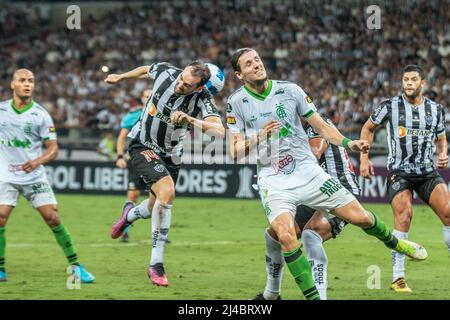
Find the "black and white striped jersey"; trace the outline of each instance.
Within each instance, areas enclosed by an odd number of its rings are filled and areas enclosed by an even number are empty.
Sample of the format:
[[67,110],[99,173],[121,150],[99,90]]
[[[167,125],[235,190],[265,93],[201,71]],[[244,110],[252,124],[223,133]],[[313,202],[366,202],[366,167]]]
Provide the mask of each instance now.
[[134,143],[137,141],[141,144],[163,156],[181,155],[182,151],[182,142],[190,126],[186,125],[175,125],[171,123],[170,118],[171,113],[177,111],[181,111],[193,117],[197,117],[200,112],[204,118],[211,116],[220,117],[211,94],[207,89],[187,95],[180,95],[175,93],[175,88],[177,80],[182,72],[182,70],[171,65],[168,63],[163,62],[151,64],[147,77],[154,79],[154,83],[151,97],[148,100],[139,120],[132,129],[128,136],[132,138]]
[[[340,181],[341,184],[354,195],[360,195],[360,187],[352,164],[344,147],[334,145],[329,143],[327,148],[319,160],[319,165],[330,175],[334,178]],[[310,124],[306,122],[304,126],[309,139],[320,138],[322,137],[312,128]],[[330,125],[334,126],[330,119],[324,117],[324,120]]]
[[370,117],[371,121],[376,125],[380,125],[386,123],[387,135],[387,140],[389,151],[387,167],[389,171],[398,171],[410,174],[420,175],[435,171],[435,166],[433,160],[433,156],[436,149],[434,141],[439,137],[445,134],[445,112],[443,106],[425,97],[420,105],[415,106],[409,103],[402,95],[384,101],[378,106]]

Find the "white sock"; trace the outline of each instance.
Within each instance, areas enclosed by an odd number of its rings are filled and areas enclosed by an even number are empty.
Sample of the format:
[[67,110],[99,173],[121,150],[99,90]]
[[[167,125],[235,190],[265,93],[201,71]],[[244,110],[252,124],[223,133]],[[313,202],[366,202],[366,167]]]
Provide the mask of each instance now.
[[147,199],[143,201],[139,205],[130,210],[127,215],[127,221],[132,223],[140,218],[145,219],[150,218],[151,214],[148,207],[149,199]]
[[161,204],[157,199],[153,207],[152,216],[152,250],[150,263],[151,267],[157,263],[163,263],[164,259],[164,248],[169,231],[171,220],[171,211],[172,205],[165,204]]
[[281,244],[270,236],[267,230],[265,232],[266,254],[266,264],[267,280],[265,289],[263,295],[266,300],[275,300],[280,296],[282,277],[283,273],[284,259],[281,248]]
[[327,300],[327,269],[328,261],[326,253],[323,246],[323,241],[320,235],[316,232],[310,229],[307,229],[302,231],[302,242],[312,269],[313,276],[316,287],[320,295],[320,300]]
[[450,252],[450,226],[444,226],[443,229],[444,238],[444,242],[446,243],[448,247],[448,251]]
[[[405,275],[405,255],[397,252],[393,250],[391,250],[391,254],[393,269],[393,282],[399,278],[403,277],[404,279]],[[404,239],[404,240],[408,239],[408,233],[406,232],[402,232],[394,229],[392,233],[395,236],[399,239]]]

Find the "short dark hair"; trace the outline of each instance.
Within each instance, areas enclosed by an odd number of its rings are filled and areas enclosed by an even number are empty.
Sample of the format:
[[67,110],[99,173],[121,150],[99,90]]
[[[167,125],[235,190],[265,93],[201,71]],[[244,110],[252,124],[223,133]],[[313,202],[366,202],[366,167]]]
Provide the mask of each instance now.
[[255,51],[254,49],[250,48],[240,48],[233,53],[230,60],[234,71],[241,71],[240,67],[238,63],[240,57],[245,53],[251,51]]
[[205,64],[204,62],[200,60],[196,60],[188,64],[187,67],[192,67],[192,75],[201,78],[201,80],[198,85],[198,87],[205,85],[209,80],[211,76],[211,73],[209,69]]
[[421,78],[421,79],[425,79],[425,73],[423,69],[423,68],[418,65],[407,65],[403,70],[403,71],[402,75],[407,72],[417,72]]

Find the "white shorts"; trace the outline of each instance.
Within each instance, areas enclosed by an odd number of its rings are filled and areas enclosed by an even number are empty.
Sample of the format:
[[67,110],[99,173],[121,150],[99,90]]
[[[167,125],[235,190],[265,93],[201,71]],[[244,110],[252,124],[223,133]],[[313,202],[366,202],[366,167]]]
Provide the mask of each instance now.
[[[357,199],[353,195],[353,194],[342,186],[339,181],[333,178],[319,167],[321,169],[316,171],[314,177],[306,184],[292,188],[284,188],[281,186],[259,186],[259,191],[263,207],[270,224],[282,213],[290,213],[294,218],[296,213],[296,209],[298,205],[304,205],[319,211],[326,213],[344,206]],[[296,179],[295,175],[302,174],[298,172],[286,179]]]
[[21,185],[10,183],[0,181],[0,205],[6,205],[16,207],[19,196],[21,194],[30,202],[33,208],[38,208],[45,205],[56,205],[57,203],[53,190],[48,182],[39,182],[31,184]]

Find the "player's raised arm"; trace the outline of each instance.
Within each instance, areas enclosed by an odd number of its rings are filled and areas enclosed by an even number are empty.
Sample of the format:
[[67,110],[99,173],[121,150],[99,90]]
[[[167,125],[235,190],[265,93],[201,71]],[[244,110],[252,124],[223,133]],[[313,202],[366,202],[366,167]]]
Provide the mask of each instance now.
[[140,66],[130,71],[120,74],[110,74],[106,77],[104,81],[109,84],[115,84],[121,81],[131,79],[139,79],[148,78],[148,74],[150,69],[150,66]]

